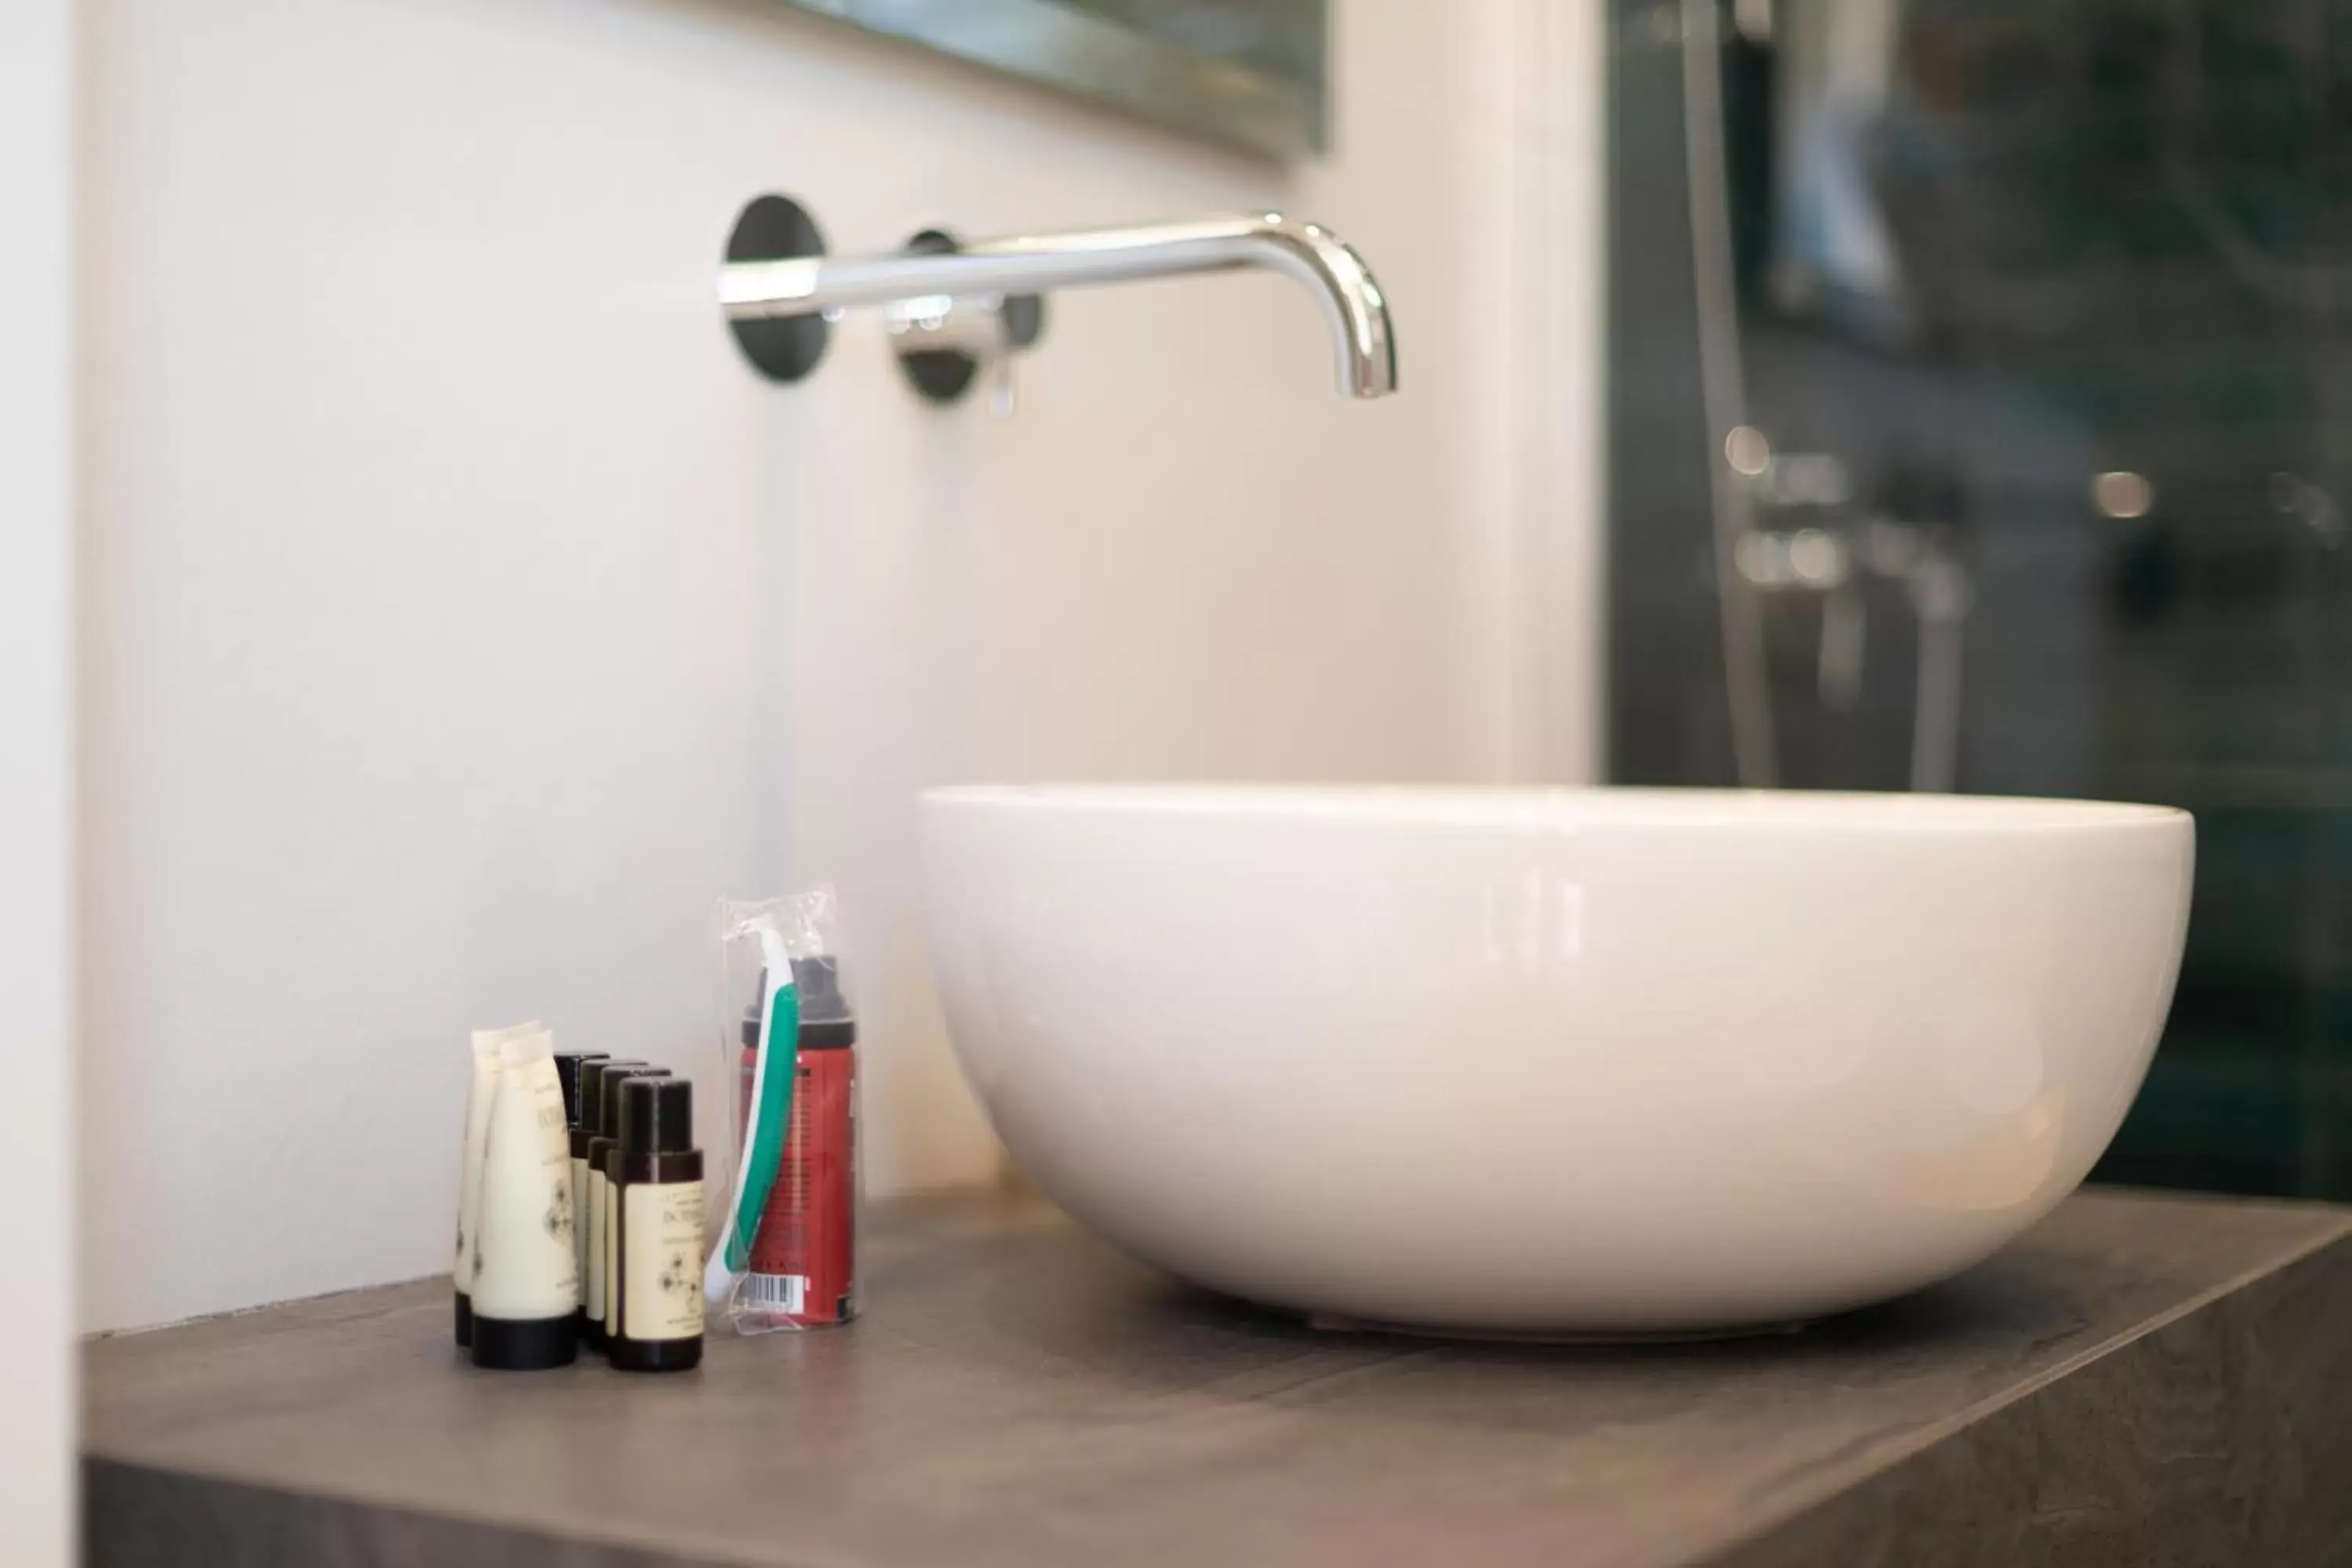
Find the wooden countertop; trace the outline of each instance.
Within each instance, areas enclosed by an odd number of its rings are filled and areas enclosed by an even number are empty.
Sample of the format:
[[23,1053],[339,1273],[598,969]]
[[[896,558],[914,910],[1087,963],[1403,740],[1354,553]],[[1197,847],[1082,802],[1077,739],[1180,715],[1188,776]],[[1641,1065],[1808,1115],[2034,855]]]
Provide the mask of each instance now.
[[446,1279],[339,1295],[89,1345],[85,1363],[86,1539],[93,1564],[483,1564],[631,1568],[672,1564],[1932,1564],[2336,1563],[2352,1556],[2352,1210],[2092,1190],[1979,1269],[1906,1300],[1785,1335],[1675,1347],[1567,1348],[1454,1343],[1323,1331],[1190,1290],[1110,1253],[1040,1203],[979,1194],[877,1208],[866,1258],[867,1317],[842,1331],[711,1341],[704,1369],[683,1376],[622,1375],[595,1362],[537,1375],[477,1373],[450,1346]]

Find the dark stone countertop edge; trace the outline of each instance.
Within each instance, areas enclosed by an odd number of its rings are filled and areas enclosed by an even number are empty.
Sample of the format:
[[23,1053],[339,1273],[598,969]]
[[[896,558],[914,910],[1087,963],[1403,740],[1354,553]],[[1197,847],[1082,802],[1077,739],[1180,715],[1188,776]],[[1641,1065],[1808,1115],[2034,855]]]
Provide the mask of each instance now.
[[1725,1550],[1702,1559],[1713,1568],[1806,1568],[1830,1562],[1943,1568],[1979,1564],[2065,1564],[2067,1568],[2200,1568],[2228,1561],[2331,1568],[2352,1559],[2352,1333],[2325,1331],[2352,1300],[2352,1218],[2289,1256],[2253,1268],[1925,1432],[1898,1454],[1795,1502]]

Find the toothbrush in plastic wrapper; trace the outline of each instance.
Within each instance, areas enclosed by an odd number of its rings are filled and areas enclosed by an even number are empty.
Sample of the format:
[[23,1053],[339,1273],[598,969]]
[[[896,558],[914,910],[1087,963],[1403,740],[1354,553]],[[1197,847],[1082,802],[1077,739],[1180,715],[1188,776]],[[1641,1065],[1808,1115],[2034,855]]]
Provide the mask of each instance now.
[[723,934],[729,938],[757,933],[764,966],[758,1059],[728,1215],[707,1265],[704,1279],[707,1300],[714,1306],[723,1306],[749,1269],[751,1245],[780,1167],[790,1126],[799,1032],[799,1004],[790,953],[782,932],[771,914],[760,910]]

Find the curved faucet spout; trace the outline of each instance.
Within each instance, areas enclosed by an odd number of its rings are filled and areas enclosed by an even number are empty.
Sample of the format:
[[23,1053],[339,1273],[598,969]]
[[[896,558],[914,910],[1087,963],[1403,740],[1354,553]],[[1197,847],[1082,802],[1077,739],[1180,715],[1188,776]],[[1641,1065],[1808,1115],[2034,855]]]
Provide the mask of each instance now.
[[950,252],[731,262],[723,268],[719,298],[730,321],[800,316],[929,296],[1032,293],[1244,268],[1280,271],[1306,284],[1320,304],[1335,341],[1340,391],[1355,397],[1384,396],[1397,387],[1393,331],[1386,300],[1369,268],[1350,247],[1318,225],[1270,213],[977,241]]

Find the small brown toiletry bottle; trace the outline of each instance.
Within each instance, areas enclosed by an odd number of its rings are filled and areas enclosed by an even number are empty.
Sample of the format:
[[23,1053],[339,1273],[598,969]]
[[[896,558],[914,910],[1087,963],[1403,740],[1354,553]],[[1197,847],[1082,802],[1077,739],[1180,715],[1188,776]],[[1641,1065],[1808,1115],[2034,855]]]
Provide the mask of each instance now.
[[560,1086],[562,1091],[568,1124],[577,1126],[580,1120],[580,1085],[582,1069],[588,1061],[609,1059],[604,1052],[556,1051],[553,1055]]
[[576,1265],[580,1279],[582,1311],[576,1315],[576,1323],[584,1327],[584,1305],[587,1289],[586,1255],[590,1194],[586,1183],[585,1142],[583,1131],[582,1113],[583,1087],[593,1092],[587,1068],[610,1059],[605,1053],[559,1051],[554,1058],[563,1095],[566,1114]]
[[620,1131],[624,1079],[642,1077],[668,1079],[668,1068],[652,1068],[616,1076],[608,1074],[604,1091],[604,1125],[600,1137],[592,1143],[592,1161],[601,1161],[599,1167],[606,1176],[607,1218],[603,1233],[606,1287],[604,1299],[603,1337],[590,1339],[594,1347],[606,1350],[617,1326],[620,1301],[619,1244],[622,1219],[619,1185]]
[[703,1351],[704,1292],[701,1264],[703,1154],[693,1146],[691,1082],[677,1079],[639,1077],[623,1082],[619,1144],[612,1167],[618,1226],[616,1312],[607,1343],[614,1367],[632,1371],[679,1371],[698,1366]]
[[601,1217],[592,1216],[591,1284],[586,1293],[584,1339],[593,1349],[605,1349],[615,1297],[614,1269],[619,1207],[610,1184],[611,1157],[617,1145],[622,1084],[634,1076],[668,1077],[667,1069],[639,1063],[624,1065],[608,1064],[599,1079],[599,1100],[587,1148],[587,1165],[593,1202],[602,1197]]
[[572,1167],[581,1183],[581,1201],[575,1211],[581,1259],[582,1301],[578,1331],[594,1347],[600,1347],[604,1293],[602,1231],[607,1202],[602,1169],[588,1163],[590,1143],[601,1130],[602,1084],[604,1074],[646,1064],[607,1058],[585,1063],[581,1071],[578,1124],[568,1131]]
[[598,1244],[604,1204],[601,1173],[588,1163],[589,1143],[599,1130],[603,1078],[607,1071],[643,1064],[606,1058],[584,1062],[580,1074],[579,1116],[576,1124],[568,1130],[572,1171],[580,1185],[575,1215],[580,1257],[582,1309],[577,1325],[583,1338],[591,1338],[591,1302],[598,1308],[593,1319],[601,1322],[601,1247]]

